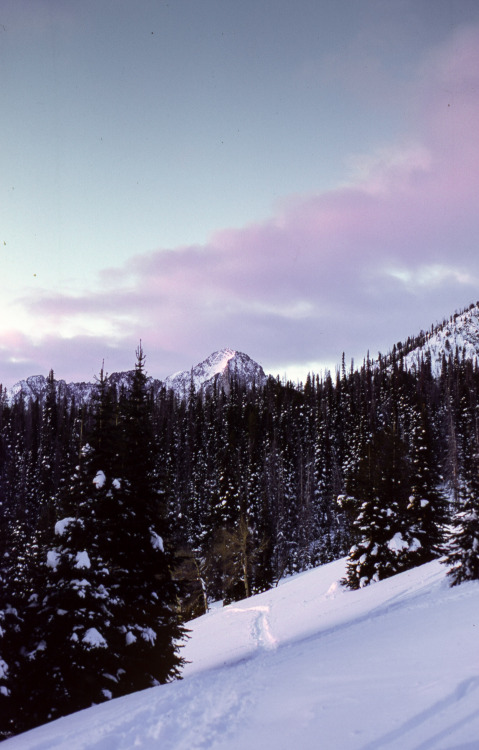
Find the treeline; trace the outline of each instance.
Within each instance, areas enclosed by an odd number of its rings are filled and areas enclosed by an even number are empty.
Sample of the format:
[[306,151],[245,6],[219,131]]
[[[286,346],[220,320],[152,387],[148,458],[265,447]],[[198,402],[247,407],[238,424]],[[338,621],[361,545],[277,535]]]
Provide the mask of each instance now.
[[[85,404],[58,397],[52,372],[43,401],[0,404],[1,602],[3,645],[0,654],[0,701],[12,707],[8,729],[18,730],[77,708],[177,676],[182,665],[177,646],[183,632],[180,623],[204,612],[212,600],[233,601],[274,586],[283,576],[324,563],[349,553],[347,585],[358,587],[429,560],[448,549],[452,583],[474,576],[478,566],[479,420],[479,370],[457,355],[444,359],[440,377],[433,377],[428,357],[412,373],[405,370],[397,352],[373,365],[368,359],[360,369],[341,367],[333,378],[309,376],[301,387],[270,378],[262,388],[231,381],[227,393],[220,388],[179,398],[171,391],[148,392],[141,349],[131,389],[118,388],[101,375],[95,397]],[[42,672],[49,676],[42,689],[55,698],[38,710],[40,689],[31,693],[31,671],[40,686]],[[149,665],[149,647],[160,659],[155,671]],[[65,677],[66,662],[76,665]],[[60,655],[56,643],[68,643]],[[137,601],[143,614],[135,620]]]

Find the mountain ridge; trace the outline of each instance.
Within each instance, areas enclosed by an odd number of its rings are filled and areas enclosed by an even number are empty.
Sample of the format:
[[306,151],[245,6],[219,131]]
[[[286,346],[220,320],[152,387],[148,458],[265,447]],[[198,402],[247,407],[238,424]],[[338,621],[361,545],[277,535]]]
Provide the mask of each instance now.
[[469,360],[476,366],[479,362],[479,300],[447,318],[440,323],[431,326],[429,331],[421,331],[416,337],[410,337],[403,342],[398,342],[386,356],[386,364],[391,364],[393,360],[401,361],[406,370],[418,370],[423,363],[429,360],[431,368],[431,372],[434,377],[440,376],[444,361],[450,359]]
[[[455,358],[471,360],[474,365],[479,365],[479,301],[455,313],[429,329],[398,343],[384,356],[379,354],[378,359],[372,361],[372,365],[385,364],[401,361],[406,370],[418,370],[423,362],[429,360],[433,377],[439,377],[445,359]],[[188,398],[193,387],[194,393],[209,393],[215,388],[223,388],[228,394],[231,381],[236,380],[247,387],[263,386],[268,378],[261,365],[244,353],[227,347],[216,351],[190,369],[176,372],[162,380],[152,377],[148,378],[149,385],[155,394],[163,388],[171,390],[180,398]],[[19,381],[7,391],[7,400],[12,402],[22,397],[27,400],[37,399],[42,400],[46,390],[47,378],[42,375],[34,375]],[[70,382],[61,379],[55,381],[58,396],[83,403],[89,400],[97,382]],[[118,389],[130,387],[134,370],[113,373],[106,378]]]
[[[189,370],[179,371],[162,380],[150,376],[147,381],[155,394],[163,388],[173,391],[180,398],[187,398],[193,385],[195,392],[209,392],[215,386],[229,392],[231,380],[235,379],[247,387],[265,384],[267,377],[262,367],[246,354],[229,348],[224,348],[213,353]],[[43,400],[47,387],[47,377],[40,375],[34,375],[19,381],[7,391],[7,398],[11,403],[22,397],[26,400]],[[57,396],[83,403],[89,400],[96,385],[96,380],[88,382],[74,382],[66,383],[64,379],[54,380]],[[119,391],[123,388],[128,390],[131,386],[134,370],[115,372],[105,378]]]

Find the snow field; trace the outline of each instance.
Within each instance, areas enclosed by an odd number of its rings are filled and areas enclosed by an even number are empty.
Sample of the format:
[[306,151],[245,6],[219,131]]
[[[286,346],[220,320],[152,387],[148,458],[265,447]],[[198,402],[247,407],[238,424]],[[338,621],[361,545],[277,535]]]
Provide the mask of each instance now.
[[184,668],[184,680],[105,703],[6,741],[4,750],[129,750],[135,748],[171,750],[193,750],[219,748],[226,750],[394,750],[479,750],[479,581],[450,589],[445,577],[445,568],[436,561],[354,592],[345,589],[338,584],[345,572],[344,559],[288,579],[277,588],[223,608],[217,608],[190,623],[191,635],[183,654],[191,662]]

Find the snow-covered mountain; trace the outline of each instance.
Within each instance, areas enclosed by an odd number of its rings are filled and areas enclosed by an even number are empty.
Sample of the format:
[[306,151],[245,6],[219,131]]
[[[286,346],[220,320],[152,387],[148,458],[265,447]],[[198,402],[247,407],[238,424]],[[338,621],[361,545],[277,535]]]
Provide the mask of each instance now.
[[410,370],[417,368],[420,363],[430,356],[432,372],[436,377],[440,374],[443,358],[449,359],[457,354],[460,359],[467,359],[476,364],[479,360],[479,303],[471,304],[469,308],[451,316],[440,324],[432,327],[428,332],[422,331],[417,337],[408,339],[406,343],[398,347],[395,352],[397,357],[401,357],[405,366]]
[[[430,357],[433,375],[439,376],[444,356],[448,358],[457,354],[462,359],[468,359],[475,363],[479,361],[479,302],[454,315],[427,331],[422,331],[416,336],[408,338],[405,342],[396,344],[384,361],[388,362],[393,357],[402,359],[407,370],[414,370],[423,361]],[[264,384],[267,378],[262,367],[245,353],[226,348],[215,352],[191,369],[175,373],[167,377],[163,382],[155,378],[149,377],[150,386],[156,392],[163,386],[174,391],[180,398],[187,397],[193,384],[195,391],[207,392],[212,389],[214,383],[228,392],[231,379],[235,379],[248,386]],[[25,400],[36,399],[42,400],[46,387],[47,379],[42,375],[36,375],[20,381],[12,387],[6,396],[12,401],[23,395]],[[67,383],[63,380],[57,380],[56,385],[58,395],[70,399],[75,398],[77,403],[82,403],[90,398],[95,382]],[[123,386],[128,389],[133,375],[133,371],[112,373],[108,378],[119,389]]]
[[[34,375],[18,382],[12,387],[8,393],[9,400],[13,401],[22,397],[27,401],[39,399],[40,403],[43,399],[47,388],[47,378],[42,375]],[[78,402],[82,403],[90,398],[94,383],[71,383],[67,384],[64,380],[56,380],[55,385],[57,394],[60,398],[64,396],[70,400],[73,398]]]
[[[42,403],[47,389],[47,378],[42,375],[34,375],[18,382],[12,387],[8,393],[8,397],[10,401],[14,401],[22,397],[27,401],[38,399]],[[55,386],[57,397],[60,399],[64,397],[69,401],[74,399],[78,404],[83,403],[89,400],[96,383],[95,381],[87,382],[67,383],[63,379],[55,380]],[[129,371],[118,373],[113,373],[107,379],[120,390],[123,387],[127,388],[131,387],[131,382],[133,375],[133,371]],[[150,378],[152,387],[153,385],[160,382]]]
[[343,559],[284,580],[277,588],[223,608],[219,607],[188,624],[192,631],[183,653],[188,662],[182,680],[111,701],[58,720],[3,742],[1,750],[198,750],[202,748],[221,750],[279,750],[286,748],[316,750],[476,750],[479,746],[479,658],[477,646],[479,581],[474,581],[449,589],[444,566],[435,561],[357,591],[345,590],[339,582],[346,572]]
[[[212,354],[206,359],[191,369],[176,373],[166,378],[164,382],[152,377],[148,378],[150,388],[156,393],[163,387],[174,390],[179,397],[188,396],[192,382],[196,391],[206,391],[213,386],[214,381],[228,392],[230,380],[233,378],[248,386],[265,384],[266,376],[262,367],[246,354],[229,349],[223,349]],[[42,375],[36,375],[20,381],[11,388],[7,395],[10,402],[22,397],[27,401],[37,399],[42,402],[47,386],[47,378]],[[63,380],[55,380],[57,394],[60,398],[65,397],[69,400],[75,399],[76,403],[83,403],[89,400],[96,382],[67,383]],[[123,387],[128,390],[131,386],[134,370],[114,373],[108,376],[108,381],[114,385],[118,391]]]
[[180,396],[187,396],[192,384],[196,392],[201,390],[206,391],[210,390],[215,383],[228,392],[231,378],[249,386],[255,384],[259,386],[263,385],[266,380],[266,376],[262,367],[247,355],[229,348],[225,348],[214,353],[191,369],[175,373],[165,379],[165,386],[172,389]]

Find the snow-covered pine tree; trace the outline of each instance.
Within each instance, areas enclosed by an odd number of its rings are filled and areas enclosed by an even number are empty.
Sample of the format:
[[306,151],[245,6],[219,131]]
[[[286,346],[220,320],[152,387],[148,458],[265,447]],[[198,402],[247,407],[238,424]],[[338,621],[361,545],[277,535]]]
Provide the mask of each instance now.
[[470,455],[466,461],[464,481],[461,490],[461,498],[462,504],[453,516],[452,525],[447,543],[447,550],[444,562],[449,566],[448,576],[452,587],[465,581],[479,579],[479,457],[477,444],[474,440],[471,446]]
[[180,676],[183,661],[180,655],[180,641],[185,635],[185,628],[180,624],[175,605],[178,592],[178,584],[172,579],[173,553],[169,546],[165,501],[155,469],[152,412],[153,404],[144,368],[145,357],[140,343],[130,393],[120,402],[120,422],[122,433],[121,459],[118,476],[119,492],[116,514],[108,544],[108,563],[114,573],[114,633],[110,632],[111,644],[117,646],[121,659],[118,665],[121,675],[113,692],[114,695],[124,694],[169,681]]
[[315,446],[315,476],[314,521],[315,536],[319,545],[319,560],[322,565],[340,557],[344,554],[341,532],[345,530],[341,528],[335,503],[334,502],[341,490],[341,482],[340,469],[337,459],[334,442],[331,438],[329,420],[320,416],[318,419],[317,434]]
[[371,441],[366,443],[354,479],[350,481],[349,492],[342,504],[345,511],[352,515],[351,533],[354,542],[349,554],[347,566],[347,574],[344,582],[349,588],[356,589],[395,574],[406,567],[405,555],[408,545],[405,539],[404,511],[407,504],[408,493],[407,470],[405,459],[405,447],[394,429],[385,428],[375,433]]
[[410,430],[411,490],[406,515],[407,532],[406,536],[409,546],[407,553],[408,561],[408,566],[413,567],[427,562],[442,554],[442,548],[447,511],[446,503],[443,493],[438,486],[440,479],[434,460],[431,442],[431,434],[428,415],[424,405],[420,411],[415,410],[412,416],[412,425]]
[[40,548],[42,552],[35,567],[34,593],[24,610],[26,622],[22,664],[17,689],[19,701],[24,710],[16,714],[16,731],[23,731],[44,722],[105,700],[112,695],[111,684],[116,678],[114,672],[116,653],[107,647],[105,635],[106,623],[112,621],[111,571],[107,565],[104,554],[105,539],[112,530],[116,501],[115,496],[116,486],[112,457],[116,454],[118,446],[114,439],[116,418],[113,412],[110,392],[102,372],[94,402],[94,427],[91,439],[95,449],[89,445],[81,446],[77,465],[70,479],[56,495],[56,521],[48,539],[43,531]]
[[18,720],[17,732],[98,702],[162,683],[179,676],[182,663],[178,649],[185,630],[178,623],[174,607],[177,588],[170,575],[171,554],[163,540],[167,538],[160,495],[152,468],[150,402],[144,370],[144,357],[140,347],[131,393],[125,393],[119,413],[104,377],[100,378],[90,445],[84,446],[74,477],[58,498],[54,540],[49,546],[43,565],[44,584],[38,587],[42,595],[36,597],[34,618],[24,661],[27,692],[23,697],[28,709]]
[[253,390],[244,396],[244,422],[247,435],[247,444],[245,466],[243,470],[245,503],[244,510],[251,534],[251,545],[253,553],[250,557],[251,569],[251,591],[255,593],[266,590],[273,585],[274,577],[271,556],[273,533],[269,494],[264,485],[264,479],[262,469],[264,465],[264,421],[261,417],[262,411],[262,399],[260,394]]
[[22,620],[18,610],[19,598],[18,581],[16,567],[16,546],[21,530],[12,520],[12,525],[2,524],[2,543],[0,553],[0,741],[12,734],[15,728],[14,720],[18,706],[16,701],[15,690],[21,644]]
[[58,487],[59,474],[61,465],[61,449],[59,437],[59,417],[60,411],[57,397],[56,384],[53,370],[50,370],[46,383],[46,389],[41,414],[40,436],[38,450],[38,462],[37,466],[36,489],[38,509],[38,527],[46,530],[51,527],[54,521],[54,507],[53,498]]

